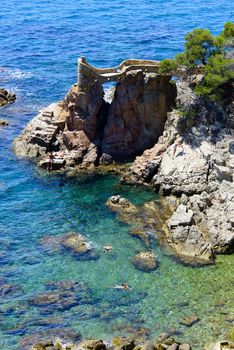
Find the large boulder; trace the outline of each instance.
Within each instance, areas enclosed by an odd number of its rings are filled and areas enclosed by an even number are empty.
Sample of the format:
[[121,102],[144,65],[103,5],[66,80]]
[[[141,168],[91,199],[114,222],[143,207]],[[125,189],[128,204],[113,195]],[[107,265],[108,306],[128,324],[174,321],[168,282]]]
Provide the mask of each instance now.
[[132,260],[133,263],[136,268],[143,271],[148,272],[152,271],[156,269],[158,265],[157,257],[156,256],[153,252],[149,251],[147,252],[141,252],[134,256],[134,257]]
[[85,237],[80,234],[74,233],[72,232],[64,236],[62,240],[62,245],[63,245],[65,249],[69,250],[72,254],[78,258],[83,260],[96,259],[98,258],[97,252],[93,245],[89,242],[86,241]]
[[174,145],[169,146],[167,150],[163,156],[159,169],[158,174],[155,176],[154,181],[155,186],[160,186],[161,191],[166,194],[169,193],[180,194],[184,193],[189,194],[200,193],[207,189],[207,183],[208,163],[206,159],[201,152],[180,141],[177,141]]
[[234,342],[225,340],[221,341],[220,341],[214,344],[211,344],[208,349],[209,350],[232,350],[234,347]]
[[141,156],[137,156],[135,160],[130,168],[127,172],[122,178],[121,181],[128,184],[133,184],[137,183],[142,184],[150,183],[153,177],[157,172],[164,152],[166,151],[167,146],[164,144],[157,143],[150,149],[145,150]]
[[78,344],[73,347],[72,350],[106,350],[106,346],[102,340],[98,340],[92,339],[90,340],[85,340]]
[[64,129],[64,121],[62,117],[63,105],[60,103],[53,103],[45,109],[40,111],[38,115],[33,118],[27,125],[20,136],[14,140],[14,150],[17,155],[21,157],[28,157],[32,158],[41,156],[45,156],[47,152],[50,152],[58,149],[58,142],[56,145],[56,138],[60,131]]
[[173,214],[168,223],[169,228],[173,228],[177,226],[185,226],[190,225],[192,224],[193,214],[192,210],[188,210],[186,206],[182,204],[180,204],[177,208],[175,212]]
[[176,255],[181,258],[184,262],[189,263],[196,263],[209,264],[214,261],[214,257],[213,253],[212,246],[206,238],[205,234],[201,230],[196,224],[193,219],[193,211],[182,204],[180,204],[167,222],[167,226],[164,224],[164,228],[166,235],[166,240],[173,250]]
[[135,205],[134,205],[129,201],[125,198],[120,196],[121,195],[114,195],[116,196],[111,196],[107,201],[107,206],[112,210],[116,212],[130,212],[134,213],[137,212],[137,209]]

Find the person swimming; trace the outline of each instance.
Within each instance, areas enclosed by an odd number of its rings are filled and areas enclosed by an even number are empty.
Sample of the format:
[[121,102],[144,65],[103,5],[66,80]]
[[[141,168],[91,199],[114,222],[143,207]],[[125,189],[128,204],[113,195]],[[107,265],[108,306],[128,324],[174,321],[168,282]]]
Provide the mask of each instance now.
[[111,252],[112,250],[112,246],[109,244],[108,244],[103,247],[103,251],[104,253],[107,252]]
[[130,290],[131,288],[125,283],[120,284],[122,285],[117,285],[113,286],[113,288],[123,290]]

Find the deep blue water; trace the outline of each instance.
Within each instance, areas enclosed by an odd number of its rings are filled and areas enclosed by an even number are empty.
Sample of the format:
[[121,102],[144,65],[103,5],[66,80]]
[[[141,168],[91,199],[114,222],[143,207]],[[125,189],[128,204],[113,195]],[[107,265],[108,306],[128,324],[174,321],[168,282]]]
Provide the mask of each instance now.
[[[85,56],[92,64],[102,67],[113,66],[128,58],[163,59],[182,51],[184,34],[195,27],[206,27],[216,34],[221,31],[224,23],[233,19],[234,8],[232,2],[225,0],[205,2],[195,0],[173,1],[131,1],[88,1],[34,0],[28,1],[2,0],[0,8],[0,84],[18,94],[16,103],[0,110],[0,118],[8,119],[10,126],[0,130],[0,328],[0,348],[7,350],[17,349],[24,339],[39,332],[64,333],[64,329],[79,331],[84,336],[109,338],[114,335],[132,331],[132,326],[136,329],[145,328],[154,336],[169,328],[174,327],[182,332],[181,336],[193,343],[195,349],[201,349],[204,337],[207,341],[224,336],[230,329],[230,317],[233,307],[231,300],[233,256],[219,257],[216,266],[199,269],[185,267],[169,257],[155,243],[153,247],[159,256],[160,266],[155,272],[148,274],[136,270],[131,263],[132,256],[144,248],[140,242],[129,235],[129,226],[119,222],[113,213],[109,212],[105,205],[108,196],[119,193],[126,196],[137,204],[155,198],[156,194],[141,189],[121,187],[115,177],[95,177],[67,180],[39,173],[30,162],[16,159],[11,149],[12,141],[20,132],[25,124],[44,106],[63,97],[70,85],[76,81],[76,61],[79,56]],[[47,282],[70,280],[82,282],[87,288],[84,301],[70,308],[57,309],[52,306],[46,310],[34,306],[30,300],[40,293],[48,290]],[[80,232],[95,244],[101,257],[94,261],[78,261],[65,251],[54,251],[45,237],[58,237],[70,231]],[[179,325],[178,318],[196,313],[202,320],[190,329]],[[116,294],[110,286],[127,280],[134,289],[126,294]],[[112,255],[102,254],[102,246],[110,242],[115,249]],[[188,302],[183,307],[179,306],[184,301]]]

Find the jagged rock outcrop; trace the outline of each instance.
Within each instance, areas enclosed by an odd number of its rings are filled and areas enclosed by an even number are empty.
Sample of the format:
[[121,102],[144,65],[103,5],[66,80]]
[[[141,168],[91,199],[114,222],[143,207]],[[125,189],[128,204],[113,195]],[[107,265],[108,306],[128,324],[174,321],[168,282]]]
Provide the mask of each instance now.
[[213,263],[213,253],[211,244],[207,241],[202,232],[196,224],[193,218],[194,215],[192,210],[187,208],[184,204],[180,204],[167,222],[165,231],[166,233],[167,241],[171,247],[175,250],[177,256],[181,257],[183,261],[189,262],[204,263]]
[[103,152],[111,155],[114,159],[117,157],[125,158],[136,155],[153,145],[162,133],[165,125],[167,113],[172,106],[175,99],[176,91],[175,86],[170,83],[170,76],[163,76],[152,74],[145,76],[141,70],[127,72],[126,76],[116,87],[115,95],[108,112],[106,125],[105,125],[102,143],[102,148]]
[[3,88],[0,88],[0,107],[2,107],[14,102],[16,99],[16,95]]
[[[234,139],[232,97],[222,106],[195,96],[190,86],[196,84],[197,78],[193,77],[189,82],[179,81],[175,84],[170,83],[170,76],[147,73],[137,69],[127,71],[123,79],[117,84],[111,104],[106,103],[103,97],[104,93],[100,83],[94,82],[89,91],[81,91],[75,83],[63,101],[51,105],[32,120],[15,142],[15,151],[17,155],[39,159],[39,165],[49,170],[72,168],[88,168],[101,164],[109,164],[116,161],[138,155],[129,170],[122,178],[123,182],[133,184],[137,183],[151,185],[165,197],[175,195],[178,199],[176,206],[168,210],[168,204],[165,208],[167,221],[162,224],[165,241],[175,253],[183,260],[194,262],[213,262],[213,253],[233,252],[234,246],[234,222],[233,213],[234,185]],[[111,209],[120,213],[121,219],[126,220],[126,213],[131,211],[135,221],[139,212],[131,206],[122,214],[121,209],[125,202],[117,196],[108,202]],[[171,224],[181,210],[181,203],[186,209],[186,214],[191,213],[192,220],[185,223]],[[176,99],[176,109],[170,111]],[[141,239],[145,235],[140,233]]]
[[[154,73],[144,73],[140,70],[127,71],[125,77],[118,83],[111,104],[105,103],[102,85],[95,81],[89,91],[84,92],[79,90],[76,83],[71,89],[63,101],[51,105],[39,113],[26,127],[22,133],[15,141],[15,151],[17,155],[29,157],[38,159],[41,166],[47,168],[49,162],[54,163],[49,167],[51,171],[63,168],[79,166],[84,168],[95,165],[110,163],[114,160],[125,159],[138,154],[154,144],[163,131],[167,113],[173,104],[176,92],[175,86],[170,83],[170,75],[158,75]],[[46,155],[53,151],[53,160]]]
[[167,222],[164,226],[165,238],[170,247],[174,250],[176,255],[185,260],[197,262],[213,262],[213,252],[218,253],[232,252],[234,248],[234,226],[233,222],[234,202],[234,176],[234,133],[232,121],[233,117],[231,113],[226,113],[224,109],[214,103],[197,98],[185,82],[178,82],[177,87],[177,109],[169,113],[163,134],[159,139],[158,143],[135,160],[128,173],[123,176],[122,181],[129,183],[149,183],[160,191],[164,197],[172,194],[177,196],[179,202],[176,207],[172,209]]
[[20,135],[14,145],[16,154],[19,156],[32,158],[42,156],[51,150],[56,142],[56,138],[59,133],[59,131],[64,129],[64,125],[65,123],[62,117],[63,104],[61,103],[54,103],[48,106],[46,110],[42,110],[38,115],[31,120],[25,129],[22,135]]

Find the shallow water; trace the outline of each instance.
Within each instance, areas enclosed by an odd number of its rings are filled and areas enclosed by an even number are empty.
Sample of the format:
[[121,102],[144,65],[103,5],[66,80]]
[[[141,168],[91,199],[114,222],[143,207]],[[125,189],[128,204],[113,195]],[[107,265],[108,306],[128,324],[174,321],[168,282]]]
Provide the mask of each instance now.
[[[182,50],[184,34],[195,26],[208,27],[216,34],[220,31],[224,22],[233,18],[233,7],[228,0],[206,2],[185,0],[181,1],[106,1],[98,2],[91,0],[86,1],[36,0],[28,1],[2,0],[0,11],[0,68],[0,84],[16,92],[18,98],[16,103],[0,110],[0,116],[10,122],[10,126],[0,130],[0,340],[1,349],[17,349],[20,341],[29,335],[44,331],[58,333],[65,328],[81,332],[83,337],[95,337],[108,339],[115,335],[133,331],[132,326],[140,333],[149,331],[152,337],[173,327],[182,333],[179,337],[191,342],[197,350],[202,348],[203,338],[207,341],[224,336],[230,329],[233,310],[233,256],[218,256],[216,266],[199,268],[185,267],[161,250],[155,242],[152,246],[159,256],[160,266],[154,273],[144,273],[135,269],[130,260],[136,253],[144,248],[141,242],[129,235],[129,227],[121,222],[106,208],[105,203],[110,195],[120,193],[137,204],[154,199],[157,195],[147,190],[120,186],[116,177],[93,176],[71,180],[46,175],[35,170],[34,165],[26,161],[16,159],[11,149],[12,142],[26,123],[44,106],[63,97],[69,87],[76,79],[76,58],[84,54],[95,66],[112,66],[129,57],[155,59],[165,58]],[[57,309],[51,304],[47,309],[35,306],[31,301],[35,296],[48,290],[47,282],[70,280],[83,282],[88,289],[84,293],[84,299],[70,308]],[[99,260],[80,261],[65,251],[56,250],[45,237],[50,236],[58,237],[70,231],[81,232],[98,248]],[[182,317],[196,314],[201,320],[191,328],[182,327],[178,321]],[[127,292],[113,290],[112,285],[124,282],[131,284],[132,290]],[[102,246],[109,242],[115,247],[112,254],[102,254]]]

